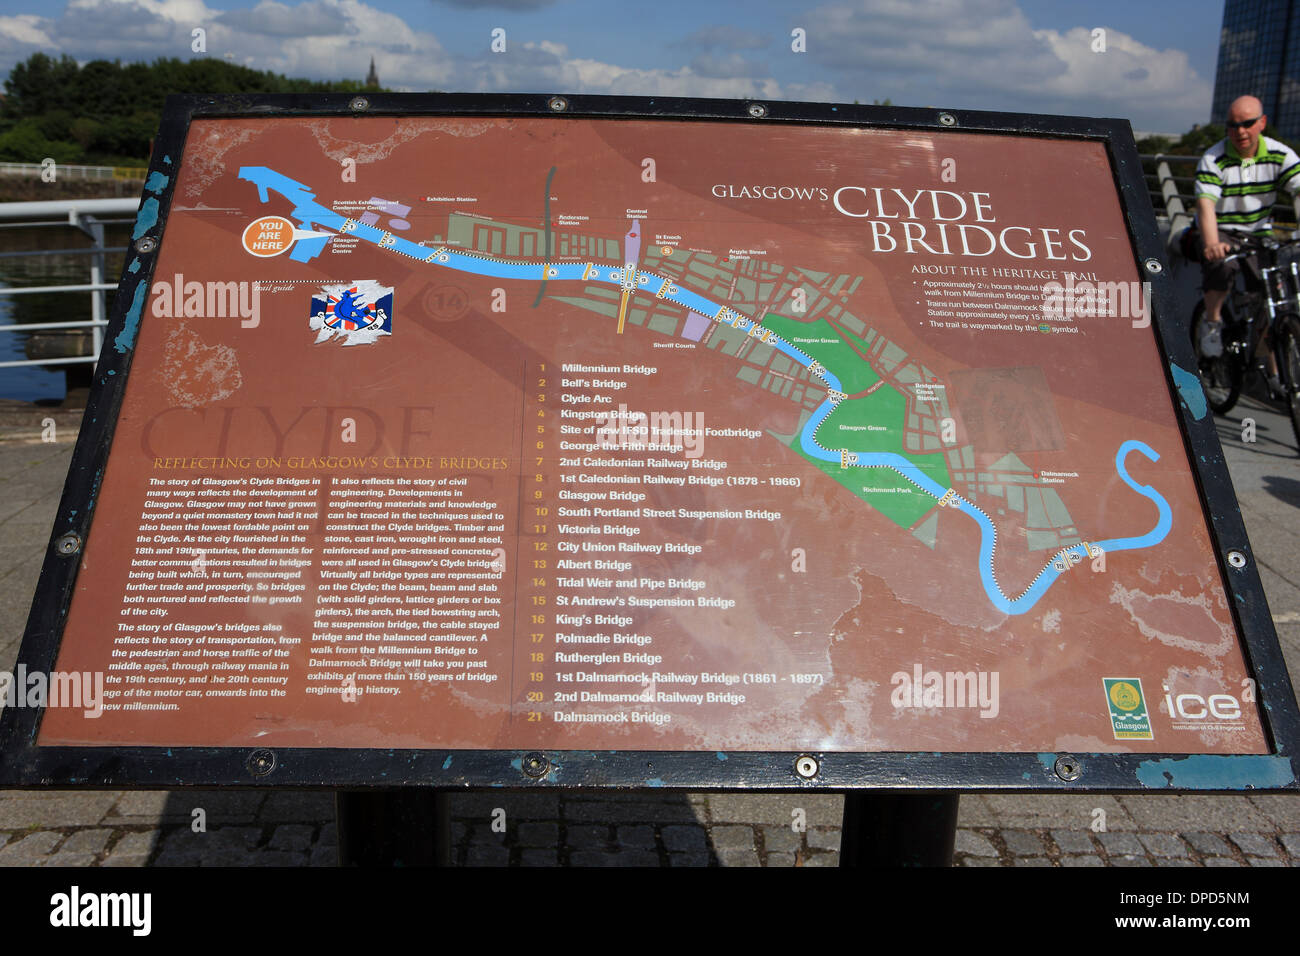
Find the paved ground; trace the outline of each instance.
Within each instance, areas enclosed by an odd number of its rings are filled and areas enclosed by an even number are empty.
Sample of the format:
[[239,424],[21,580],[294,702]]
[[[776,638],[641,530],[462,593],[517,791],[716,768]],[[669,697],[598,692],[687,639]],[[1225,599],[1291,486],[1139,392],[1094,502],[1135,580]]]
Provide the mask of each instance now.
[[[457,862],[463,865],[836,865],[842,802],[837,797],[674,794],[580,797],[498,792],[452,799]],[[9,792],[0,792],[0,865],[333,865],[337,857],[331,794],[273,792]],[[974,796],[961,799],[956,862],[968,866],[1300,866],[1300,796],[1152,796]],[[1288,420],[1252,398],[1219,424],[1246,523],[1292,674],[1300,674],[1300,465]],[[12,668],[71,452],[76,416],[56,416],[57,443],[41,442],[41,421],[49,412],[0,408],[0,669]],[[1242,442],[1243,420],[1254,419],[1256,442]],[[807,826],[800,833],[791,827],[795,809],[802,809]],[[496,809],[505,810],[505,833],[492,828]],[[194,832],[201,816],[206,830]]]

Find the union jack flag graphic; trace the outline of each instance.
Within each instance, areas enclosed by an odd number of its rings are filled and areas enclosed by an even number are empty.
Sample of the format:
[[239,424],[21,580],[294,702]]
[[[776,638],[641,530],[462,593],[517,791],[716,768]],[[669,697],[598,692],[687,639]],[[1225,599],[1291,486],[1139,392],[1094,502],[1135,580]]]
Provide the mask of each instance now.
[[393,305],[394,288],[382,286],[376,280],[359,280],[352,283],[322,286],[319,294],[312,297],[310,327],[318,333],[316,340],[317,344],[338,338],[344,346],[372,344],[381,338],[392,334]]

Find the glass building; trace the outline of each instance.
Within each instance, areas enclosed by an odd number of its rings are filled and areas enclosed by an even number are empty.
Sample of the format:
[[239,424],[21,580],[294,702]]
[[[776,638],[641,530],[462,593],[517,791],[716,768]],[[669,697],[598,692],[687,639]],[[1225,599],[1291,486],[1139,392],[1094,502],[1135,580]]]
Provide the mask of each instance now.
[[1230,103],[1239,96],[1249,94],[1260,98],[1271,123],[1281,138],[1294,142],[1300,140],[1300,0],[1226,0],[1222,26],[1210,122],[1224,123]]

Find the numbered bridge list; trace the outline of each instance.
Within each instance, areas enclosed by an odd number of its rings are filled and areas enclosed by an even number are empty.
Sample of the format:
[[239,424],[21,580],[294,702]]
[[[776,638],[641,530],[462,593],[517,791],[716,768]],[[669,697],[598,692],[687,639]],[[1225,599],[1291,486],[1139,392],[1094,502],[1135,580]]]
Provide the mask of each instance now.
[[800,479],[740,474],[731,464],[732,452],[750,449],[763,435],[758,429],[719,427],[698,410],[650,409],[630,396],[666,394],[652,365],[541,365],[532,375],[524,422],[537,422],[525,444],[534,473],[524,473],[520,559],[521,633],[523,702],[529,723],[565,725],[637,725],[697,731],[707,712],[755,706],[755,687],[779,682],[778,675],[710,665],[701,647],[746,597],[744,591],[713,573],[732,558],[732,544],[752,528],[783,520],[779,511],[754,505],[754,489],[783,483],[794,489]]

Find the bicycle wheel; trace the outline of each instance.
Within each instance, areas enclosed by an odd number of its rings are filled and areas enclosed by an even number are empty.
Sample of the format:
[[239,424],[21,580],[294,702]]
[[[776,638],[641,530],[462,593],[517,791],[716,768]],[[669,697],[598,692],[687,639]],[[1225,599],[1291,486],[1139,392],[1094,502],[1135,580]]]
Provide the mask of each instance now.
[[1275,347],[1278,360],[1279,373],[1285,392],[1285,397],[1297,443],[1298,450],[1300,450],[1300,318],[1293,314],[1284,314],[1278,318],[1275,327],[1276,342]]
[[1209,405],[1213,412],[1221,415],[1229,411],[1236,403],[1240,394],[1244,377],[1244,370],[1234,351],[1229,348],[1226,321],[1223,336],[1224,350],[1218,357],[1209,357],[1202,355],[1200,347],[1200,332],[1205,310],[1204,302],[1200,300],[1195,307],[1189,324],[1193,349],[1197,357],[1199,377]]

